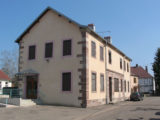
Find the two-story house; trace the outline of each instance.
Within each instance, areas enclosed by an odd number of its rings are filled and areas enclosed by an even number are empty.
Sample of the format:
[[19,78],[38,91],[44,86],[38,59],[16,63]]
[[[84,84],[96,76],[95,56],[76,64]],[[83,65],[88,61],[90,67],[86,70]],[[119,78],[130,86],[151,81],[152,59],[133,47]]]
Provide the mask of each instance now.
[[[108,42],[107,44],[106,51],[107,58],[106,63],[107,68],[106,71],[108,86],[108,91],[107,95],[109,95],[109,97],[108,101],[113,102],[121,101],[129,98],[131,90],[130,75],[130,65],[131,59],[128,57],[122,52],[114,46],[110,43],[112,42]],[[108,37],[104,38],[106,39],[106,40],[111,38]]]
[[152,93],[153,91],[154,86],[153,82],[154,84],[153,78],[148,72],[148,70],[147,65],[145,69],[143,67],[139,66],[138,65],[138,64],[135,65],[137,66],[131,67],[131,74],[133,74],[137,76],[138,77],[138,81],[139,83],[138,82],[139,86],[139,92],[144,93]]
[[[130,72],[129,68],[131,59],[129,58],[105,39],[100,36],[95,32],[95,28],[93,24],[89,24],[88,26],[81,25],[71,19],[51,8],[47,8],[24,32],[16,41],[19,45],[19,71],[16,75],[19,81],[19,86],[22,90],[22,97],[26,99],[38,99],[45,104],[56,104],[73,106],[82,107],[86,107],[109,103],[109,101],[119,101],[119,98],[127,99],[130,91]],[[110,84],[110,88],[112,95],[109,96],[109,82],[108,82],[111,77],[112,79]],[[123,69],[120,68],[120,59],[122,59],[124,65]],[[111,55],[110,58],[112,62],[110,65],[109,60],[109,56],[107,55]],[[123,85],[119,86],[121,82]]]

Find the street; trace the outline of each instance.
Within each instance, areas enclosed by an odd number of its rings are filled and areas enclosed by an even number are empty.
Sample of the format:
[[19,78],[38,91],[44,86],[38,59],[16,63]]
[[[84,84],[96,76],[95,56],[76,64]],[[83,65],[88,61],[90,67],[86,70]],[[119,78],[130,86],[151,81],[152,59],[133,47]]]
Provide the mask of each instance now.
[[149,98],[145,98],[144,101],[136,102],[130,102],[126,104],[122,105],[114,105],[115,109],[111,110],[109,110],[98,115],[92,117],[88,117],[88,118],[84,120],[95,120],[160,120],[160,97],[147,97]]
[[127,101],[119,103],[112,105],[106,105],[84,109],[84,108],[67,107],[59,106],[42,106],[22,107],[4,108],[0,108],[0,120],[49,120],[160,120],[160,97],[148,97],[143,100],[145,101],[135,102]]

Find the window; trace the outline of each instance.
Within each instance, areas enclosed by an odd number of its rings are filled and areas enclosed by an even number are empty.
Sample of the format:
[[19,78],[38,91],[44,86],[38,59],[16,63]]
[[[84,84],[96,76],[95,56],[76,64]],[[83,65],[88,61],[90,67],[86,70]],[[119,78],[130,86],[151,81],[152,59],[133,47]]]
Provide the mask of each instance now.
[[116,78],[114,78],[114,90],[115,92],[119,92],[119,80]]
[[63,56],[71,55],[72,54],[71,47],[72,49],[72,44],[71,40],[64,40],[63,43]]
[[29,58],[27,59],[31,60],[35,59],[36,46],[34,44],[33,46],[29,46]]
[[123,80],[121,80],[121,92],[123,92]]
[[91,44],[91,53],[92,57],[96,57],[96,46],[95,42],[92,41]]
[[127,72],[129,72],[129,63],[127,63]]
[[5,82],[5,87],[8,87],[8,82]]
[[0,89],[2,89],[2,86],[0,81]]
[[102,73],[100,76],[100,87],[101,85],[100,90],[103,91],[104,91],[104,75]]
[[104,53],[103,48],[104,47],[100,46],[100,60],[103,61],[104,59]]
[[122,69],[122,58],[120,58],[120,69]]
[[92,73],[92,92],[96,91],[96,73]]
[[109,64],[112,64],[112,56],[111,51],[108,52],[109,60]]
[[45,46],[45,58],[49,58],[52,57],[53,51],[53,43],[46,43]]
[[124,71],[126,71],[126,62],[124,60]]
[[62,91],[71,91],[71,72],[65,72],[67,73],[62,73]]
[[128,92],[130,91],[129,88],[130,89],[129,85],[129,81],[128,84]]
[[124,89],[126,93],[126,79],[124,82]]
[[136,78],[134,78],[134,83],[136,83]]

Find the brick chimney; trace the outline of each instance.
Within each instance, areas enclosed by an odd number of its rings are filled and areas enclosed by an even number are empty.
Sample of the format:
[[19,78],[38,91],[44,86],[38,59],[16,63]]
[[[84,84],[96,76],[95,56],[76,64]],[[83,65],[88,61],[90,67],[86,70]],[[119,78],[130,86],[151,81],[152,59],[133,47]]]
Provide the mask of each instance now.
[[95,25],[93,24],[88,24],[88,27],[94,31],[96,30],[95,27]]
[[138,64],[136,64],[136,67],[138,67]]
[[145,69],[147,73],[148,71],[148,66],[145,66]]
[[107,41],[105,42],[112,43],[112,39],[111,36],[107,36],[103,38]]

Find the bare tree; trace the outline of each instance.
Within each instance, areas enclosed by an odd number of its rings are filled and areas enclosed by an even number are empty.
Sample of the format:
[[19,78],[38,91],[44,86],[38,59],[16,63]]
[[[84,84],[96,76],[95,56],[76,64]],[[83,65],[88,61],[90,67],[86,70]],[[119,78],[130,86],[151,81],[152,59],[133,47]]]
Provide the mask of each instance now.
[[13,78],[16,72],[17,74],[18,70],[18,50],[17,49],[14,49],[10,50],[5,50],[1,52],[0,57],[0,66],[3,72],[4,72],[11,78]]

